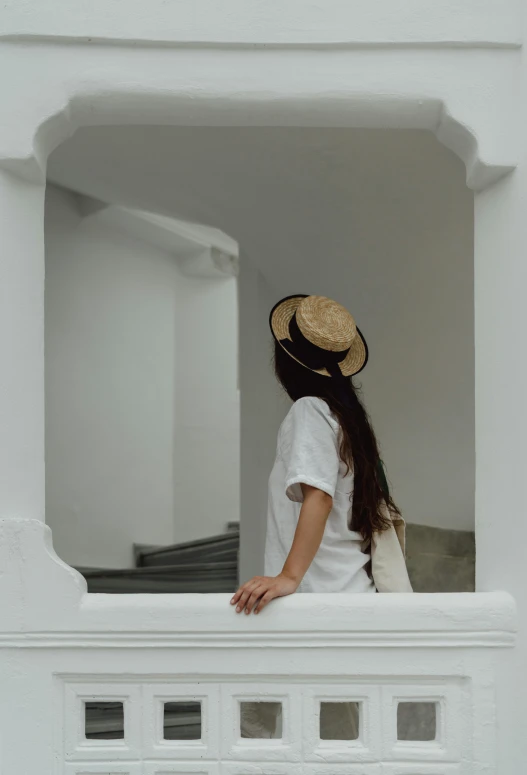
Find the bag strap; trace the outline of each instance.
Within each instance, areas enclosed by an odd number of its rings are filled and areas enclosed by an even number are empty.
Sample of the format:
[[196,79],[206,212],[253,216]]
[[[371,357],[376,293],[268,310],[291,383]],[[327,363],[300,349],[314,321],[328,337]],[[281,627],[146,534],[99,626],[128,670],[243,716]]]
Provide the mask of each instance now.
[[388,514],[396,532],[398,538],[404,555],[406,550],[406,528],[405,521],[400,515],[392,515],[388,509],[388,505],[390,496],[390,492],[383,460],[379,459],[378,464],[378,473],[385,500],[386,513]]
[[379,458],[377,465],[378,475],[383,493],[386,501],[388,503],[390,497],[390,493],[385,468],[383,461]]

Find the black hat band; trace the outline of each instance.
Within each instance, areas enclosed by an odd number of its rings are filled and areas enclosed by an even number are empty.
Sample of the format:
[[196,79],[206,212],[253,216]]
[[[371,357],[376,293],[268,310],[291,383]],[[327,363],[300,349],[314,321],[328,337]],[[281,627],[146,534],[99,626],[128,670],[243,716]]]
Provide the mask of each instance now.
[[310,369],[317,371],[326,369],[331,376],[343,376],[339,365],[348,355],[350,348],[340,351],[329,351],[314,344],[307,339],[300,330],[295,313],[289,323],[289,331],[290,339],[287,338],[280,340],[280,344],[288,353]]

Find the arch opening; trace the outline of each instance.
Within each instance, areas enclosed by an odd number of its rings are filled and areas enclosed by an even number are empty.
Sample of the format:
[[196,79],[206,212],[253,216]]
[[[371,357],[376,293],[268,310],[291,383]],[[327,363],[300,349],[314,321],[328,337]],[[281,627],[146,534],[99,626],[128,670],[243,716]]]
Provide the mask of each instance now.
[[[367,336],[373,356],[362,380],[365,400],[380,438],[394,492],[408,521],[415,524],[415,557],[441,536],[441,552],[427,561],[430,573],[415,585],[427,591],[473,589],[474,455],[473,277],[473,195],[466,187],[463,163],[426,131],[304,127],[177,127],[141,126],[86,127],[57,149],[48,162],[49,183],[71,190],[86,210],[97,209],[97,201],[126,210],[154,213],[159,217],[199,223],[233,236],[240,245],[240,302],[241,470],[234,473],[241,481],[241,577],[262,571],[266,483],[279,422],[287,408],[270,374],[266,311],[276,298],[298,291],[320,293],[337,298],[351,309]],[[58,454],[49,448],[59,422],[47,416],[48,517],[58,551],[73,565],[61,547],[60,524],[50,493],[60,493],[64,477]],[[65,405],[50,393],[50,379],[61,381],[65,370],[52,377],[53,361],[47,360],[48,406],[57,400],[56,417]],[[57,283],[54,293],[63,294],[64,274],[48,272],[47,315],[51,314],[49,283]],[[216,488],[214,461],[204,466],[203,487]],[[185,508],[185,525],[201,535],[200,517]],[[127,509],[121,505],[111,512],[125,518]],[[47,354],[54,348],[47,325]],[[199,384],[207,383],[208,374],[197,374]],[[66,443],[60,453],[71,460]],[[102,218],[92,212],[84,221]],[[93,449],[105,447],[98,438]],[[123,466],[125,478],[133,473]]]

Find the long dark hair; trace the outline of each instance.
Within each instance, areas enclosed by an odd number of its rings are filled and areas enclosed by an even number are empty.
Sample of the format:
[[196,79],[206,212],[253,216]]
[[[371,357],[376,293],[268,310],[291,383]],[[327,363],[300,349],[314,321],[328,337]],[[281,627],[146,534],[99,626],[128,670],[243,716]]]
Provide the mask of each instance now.
[[373,531],[383,531],[391,525],[382,507],[385,501],[392,515],[401,515],[388,491],[377,441],[369,418],[351,378],[339,380],[319,374],[305,367],[292,358],[279,343],[275,342],[274,364],[276,377],[293,402],[305,396],[314,396],[325,400],[340,426],[340,456],[349,471],[353,471],[354,477],[350,529],[359,533],[366,539],[371,539]]

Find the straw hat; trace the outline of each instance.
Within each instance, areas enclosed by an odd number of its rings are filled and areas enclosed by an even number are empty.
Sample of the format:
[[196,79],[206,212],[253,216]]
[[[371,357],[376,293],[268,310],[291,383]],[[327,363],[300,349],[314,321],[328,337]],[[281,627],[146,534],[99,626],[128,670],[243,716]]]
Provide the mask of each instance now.
[[311,370],[328,377],[350,377],[360,372],[364,367],[368,359],[367,345],[352,316],[343,306],[325,297],[319,296],[294,295],[283,299],[275,305],[270,315],[270,325],[273,335],[277,341],[295,360]]

